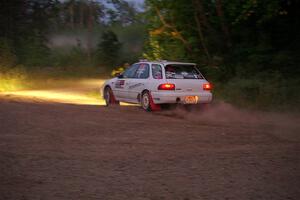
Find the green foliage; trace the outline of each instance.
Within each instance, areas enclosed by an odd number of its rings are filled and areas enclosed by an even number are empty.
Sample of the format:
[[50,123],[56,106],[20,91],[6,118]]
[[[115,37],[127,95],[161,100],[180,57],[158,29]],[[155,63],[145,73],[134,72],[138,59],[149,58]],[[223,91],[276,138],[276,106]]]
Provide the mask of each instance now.
[[134,6],[134,5],[126,1],[122,0],[109,0],[106,2],[111,3],[114,8],[115,9],[108,9],[108,15],[110,18],[110,23],[114,24],[115,23],[120,23],[124,25],[127,25],[132,24],[138,21],[138,15]]
[[21,90],[19,89],[24,89],[25,87],[24,83],[26,82],[27,74],[25,68],[22,66],[16,66],[12,68],[6,68],[0,67],[0,92],[10,91]]
[[144,52],[143,57],[149,60],[162,60],[164,56],[164,50],[160,44],[159,43],[156,37],[150,37],[148,43],[145,48],[145,54]]
[[[114,67],[129,63],[136,62],[142,55],[146,58],[155,60],[160,59],[194,62],[198,63],[201,70],[208,79],[214,83],[216,96],[225,99],[241,106],[264,108],[276,107],[289,104],[295,106],[299,105],[300,45],[300,14],[298,10],[300,3],[296,0],[267,0],[263,1],[253,0],[229,0],[225,1],[217,0],[146,0],[145,12],[141,13],[137,11],[133,4],[119,0],[109,0],[104,3],[100,1],[69,0],[65,1],[51,0],[47,1],[29,0],[24,1],[16,0],[2,0],[0,4],[0,72],[2,88],[9,88],[8,85],[22,85],[12,80],[25,80],[28,74],[37,74],[45,76],[61,77],[68,76],[88,76],[92,74],[109,74]],[[50,45],[51,35],[60,35],[66,33],[67,41],[59,41],[63,47]],[[73,39],[73,44],[63,46]]]
[[133,63],[137,61],[141,57],[143,49],[143,46],[146,39],[146,34],[147,36],[145,25],[139,22],[137,22],[124,26],[123,26],[119,23],[115,23],[111,28],[112,31],[117,35],[119,40],[122,45],[122,47],[119,52],[121,64],[126,63]]
[[[23,64],[27,66],[40,66],[48,64],[47,59],[48,53],[49,55],[49,50],[46,45],[46,40],[45,33],[47,30],[48,26],[44,26],[50,22],[50,18],[53,12],[54,6],[56,1],[54,0],[45,1],[29,0],[25,1],[13,0],[5,0],[0,2],[0,28],[1,30],[0,34],[0,38],[2,38],[6,41],[9,41],[10,50],[15,56],[14,60],[14,64]],[[12,56],[6,55],[10,58]],[[5,51],[5,48],[2,49]]]
[[[45,1],[35,0],[28,0],[24,1],[16,0],[2,0],[0,6],[0,91],[15,90],[34,87],[33,80],[38,79],[43,80],[65,78],[100,77],[109,76],[112,68],[120,64],[136,61],[142,53],[142,48],[145,37],[145,26],[142,21],[143,18],[133,5],[124,1],[112,1],[109,6],[99,1],[67,0],[68,1],[49,0]],[[53,45],[51,40],[53,36],[59,36],[63,34],[68,41],[60,40],[57,46]],[[66,44],[74,38],[78,41],[69,45]],[[110,16],[116,14],[116,16],[113,20],[109,20]],[[94,39],[102,33],[102,38]]]
[[24,68],[21,66],[16,66],[17,59],[12,47],[12,43],[9,39],[1,38],[0,39],[0,92],[7,91],[22,89],[22,81],[25,80],[26,76]]
[[232,79],[226,84],[218,85],[217,92],[217,96],[222,98],[239,106],[265,110],[274,109],[291,109],[299,111],[300,95],[294,91],[299,91],[300,87],[300,81],[297,79],[292,79],[286,80],[281,77],[279,73],[273,73],[266,77],[255,77],[247,79],[242,79],[238,78]]
[[297,105],[300,99],[298,93],[300,88],[299,81],[300,70],[299,66],[300,42],[299,36],[300,32],[300,13],[295,9],[299,7],[299,2],[295,0],[288,1],[274,0],[259,1],[255,0],[248,0],[244,1],[234,0],[225,1],[191,0],[187,2],[183,0],[174,1],[146,0],[147,9],[146,16],[149,23],[148,27],[149,33],[144,56],[153,59],[166,59],[197,62],[202,71],[210,81],[214,82],[216,96],[225,99],[241,106],[261,108],[269,108],[287,105]]
[[17,52],[19,58],[19,62],[29,67],[34,67],[45,66],[49,65],[49,61],[50,50],[46,45],[44,41],[44,38],[39,34],[36,35],[33,35],[27,38],[20,42],[18,51]]
[[52,65],[55,67],[63,67],[67,68],[68,67],[73,67],[75,70],[76,68],[77,67],[82,67],[86,66],[87,67],[94,66],[94,65],[93,61],[89,60],[88,57],[87,53],[80,47],[74,47],[69,50],[59,49],[61,48],[56,48],[52,50],[51,61]]
[[120,49],[122,45],[119,41],[116,34],[112,31],[107,31],[103,33],[101,37],[101,41],[98,45],[96,54],[99,62],[100,63],[107,66],[111,68],[117,65],[120,61],[119,52],[120,54]]
[[[145,39],[145,26],[142,21],[143,17],[140,16],[133,4],[122,1],[110,1],[111,4],[104,3],[97,1],[69,0],[65,1],[51,0],[47,1],[29,0],[24,1],[14,0],[5,0],[0,2],[0,61],[1,67],[5,66],[9,68],[19,64],[23,65],[27,68],[44,68],[54,67],[55,69],[62,68],[72,68],[75,70],[84,66],[89,67],[101,67],[103,71],[120,63],[134,62],[141,56],[143,43]],[[60,40],[57,46],[53,45],[52,36],[60,36],[63,33],[67,41]],[[67,43],[76,38],[80,42],[80,46],[77,44],[70,45]],[[116,19],[110,20],[110,14],[116,14]],[[95,38],[102,34],[103,38]]]
[[149,30],[149,38],[146,44],[144,57],[155,59],[160,58],[160,59],[177,60],[194,60],[191,50],[193,49],[192,44],[193,41],[197,46],[197,41],[195,41],[195,37],[196,33],[193,27],[193,13],[191,12],[193,5],[183,0],[173,1],[146,1],[148,10],[145,17],[149,20],[148,26]]
[[16,63],[16,56],[13,51],[11,42],[7,39],[3,38],[0,38],[0,69],[8,68],[14,66]]

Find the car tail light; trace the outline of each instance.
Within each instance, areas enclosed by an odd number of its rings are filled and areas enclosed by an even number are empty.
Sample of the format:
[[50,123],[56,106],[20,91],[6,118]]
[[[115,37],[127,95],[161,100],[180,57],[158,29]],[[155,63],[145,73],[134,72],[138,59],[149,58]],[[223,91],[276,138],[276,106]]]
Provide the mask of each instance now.
[[163,84],[161,84],[158,86],[158,90],[175,90],[175,84],[167,83]]
[[210,83],[206,83],[204,84],[203,85],[203,90],[209,91],[212,90],[212,85]]

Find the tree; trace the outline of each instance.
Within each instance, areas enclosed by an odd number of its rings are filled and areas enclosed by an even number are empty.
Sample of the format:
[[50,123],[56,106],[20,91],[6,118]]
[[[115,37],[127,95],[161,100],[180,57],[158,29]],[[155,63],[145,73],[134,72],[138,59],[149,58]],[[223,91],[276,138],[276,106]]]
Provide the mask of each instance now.
[[299,0],[266,0],[262,1],[252,0],[229,0],[225,1],[219,0],[146,0],[146,14],[148,22],[148,39],[145,57],[180,60],[197,62],[209,79],[214,81],[226,88],[227,83],[230,91],[239,91],[230,95],[234,100],[247,95],[246,101],[265,102],[263,105],[279,103],[285,99],[298,99],[293,102],[299,102],[300,96],[296,97],[292,94],[298,94],[299,86],[290,86],[299,83],[300,70],[299,66],[300,42],[299,38],[300,32],[300,13],[297,9],[300,5]]
[[[47,59],[47,53],[49,50],[46,45],[47,40],[45,35],[49,30],[50,24],[55,12],[56,5],[60,2],[56,0],[4,0],[0,2],[0,39],[7,42],[11,45],[10,50],[15,54],[17,63],[15,64],[25,63],[31,66],[42,65],[46,63],[40,61]],[[26,62],[29,60],[36,60],[33,62]]]
[[60,7],[60,15],[57,19],[62,28],[80,29],[87,28],[92,25],[93,26],[101,23],[101,18],[104,17],[104,11],[105,9],[103,4],[94,0],[69,0],[63,2]]
[[112,19],[111,23],[119,22],[123,25],[129,25],[137,21],[138,21],[136,7],[135,9],[134,4],[128,2],[123,0],[107,0],[108,3],[112,4],[115,9],[108,9],[108,11],[107,13],[110,19]]
[[122,45],[119,41],[117,36],[114,32],[109,30],[109,31],[104,32],[101,37],[101,41],[98,45],[97,50],[97,55],[98,61],[99,63],[111,68],[118,64],[119,60],[119,53]]

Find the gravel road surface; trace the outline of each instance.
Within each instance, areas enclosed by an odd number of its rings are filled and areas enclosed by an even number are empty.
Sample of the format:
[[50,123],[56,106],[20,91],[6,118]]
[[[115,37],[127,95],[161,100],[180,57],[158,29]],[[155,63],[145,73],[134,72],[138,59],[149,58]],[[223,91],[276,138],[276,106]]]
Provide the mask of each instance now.
[[63,200],[80,199],[127,200],[158,200],[245,199],[267,199],[278,200],[291,199],[300,200],[300,115],[292,114],[260,113],[247,111],[241,111],[225,103],[216,104],[206,112],[200,110],[188,112],[181,109],[151,113],[144,112],[141,108],[134,106],[106,107],[99,105],[82,105],[54,102],[36,98],[26,98],[22,96],[5,94],[0,96],[0,200]]

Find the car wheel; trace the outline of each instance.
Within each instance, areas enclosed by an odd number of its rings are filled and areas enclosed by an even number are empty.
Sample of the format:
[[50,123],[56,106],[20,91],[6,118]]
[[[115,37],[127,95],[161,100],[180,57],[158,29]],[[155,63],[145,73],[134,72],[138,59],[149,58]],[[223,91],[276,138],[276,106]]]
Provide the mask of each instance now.
[[140,99],[141,107],[146,111],[160,111],[161,109],[161,108],[160,104],[155,104],[149,91],[146,91],[142,93],[141,100]]
[[147,111],[151,111],[151,107],[150,102],[151,98],[149,92],[144,92],[142,95],[141,101],[141,105],[143,109]]
[[113,93],[113,92],[110,87],[106,87],[104,91],[104,97],[106,106],[113,105],[118,105],[119,103],[119,101],[116,101],[115,97]]

